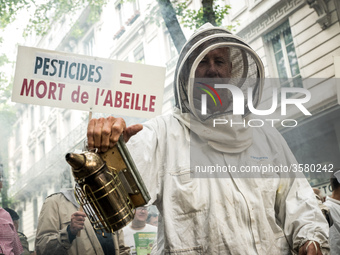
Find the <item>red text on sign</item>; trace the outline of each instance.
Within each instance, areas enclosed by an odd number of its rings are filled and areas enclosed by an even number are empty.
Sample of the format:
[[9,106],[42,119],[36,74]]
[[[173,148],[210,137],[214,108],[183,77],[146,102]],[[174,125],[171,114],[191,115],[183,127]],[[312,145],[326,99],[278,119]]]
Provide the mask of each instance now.
[[99,99],[103,98],[103,101],[102,105],[117,108],[129,109],[133,110],[153,112],[155,111],[155,106],[156,96],[136,93],[116,91],[101,89],[97,88],[95,105],[99,105],[101,100]]
[[50,99],[57,100],[61,101],[62,99],[63,89],[65,88],[65,84],[59,83],[57,84],[53,82],[49,82],[49,84],[42,80],[38,81],[36,85],[34,84],[34,80],[30,80],[29,84],[27,79],[24,79],[23,82],[20,94],[22,96],[29,96],[34,97],[35,95],[39,98],[44,98],[47,94],[47,98]]

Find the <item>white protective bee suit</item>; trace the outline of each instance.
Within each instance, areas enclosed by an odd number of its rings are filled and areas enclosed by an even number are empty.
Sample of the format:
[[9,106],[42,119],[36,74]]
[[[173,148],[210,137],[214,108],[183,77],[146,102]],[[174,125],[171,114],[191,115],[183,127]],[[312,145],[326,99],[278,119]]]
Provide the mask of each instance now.
[[[154,250],[154,254],[264,254],[290,254],[291,250],[296,252],[308,240],[316,240],[323,248],[323,254],[328,254],[328,228],[327,223],[319,209],[312,190],[305,178],[288,178],[279,172],[256,175],[241,175],[237,172],[224,172],[219,175],[209,173],[201,166],[206,165],[214,166],[215,170],[224,166],[234,166],[239,169],[243,166],[270,165],[277,166],[295,164],[296,160],[281,135],[273,127],[251,128],[239,126],[234,128],[223,125],[214,129],[211,125],[212,118],[240,121],[251,118],[251,115],[235,117],[230,115],[230,108],[217,114],[209,111],[208,116],[200,116],[198,108],[193,97],[193,84],[190,80],[193,76],[195,67],[204,56],[199,54],[217,47],[230,47],[230,57],[233,63],[232,79],[227,82],[237,84],[243,91],[243,86],[253,86],[255,92],[253,98],[254,106],[259,102],[262,86],[260,79],[264,77],[262,63],[249,46],[225,30],[208,26],[203,28],[191,37],[180,54],[175,77],[176,106],[173,115],[160,116],[145,123],[143,130],[131,138],[127,145],[151,196],[151,202],[157,206],[160,212],[157,245]],[[236,71],[243,77],[255,77],[257,81],[247,84],[238,81]],[[236,67],[242,64],[248,67]],[[200,168],[202,173],[196,173]]]

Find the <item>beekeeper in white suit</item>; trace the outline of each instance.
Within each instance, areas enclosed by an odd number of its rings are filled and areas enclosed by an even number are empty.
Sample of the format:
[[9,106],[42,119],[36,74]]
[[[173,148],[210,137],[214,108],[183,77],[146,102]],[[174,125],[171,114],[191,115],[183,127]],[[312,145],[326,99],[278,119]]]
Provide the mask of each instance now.
[[[236,86],[247,96],[247,87],[253,87],[252,101],[254,106],[258,105],[263,85],[264,69],[261,61],[254,51],[243,41],[226,30],[206,24],[193,35],[184,46],[180,54],[175,75],[175,88],[176,106],[172,115],[160,116],[146,122],[143,126],[139,124],[126,127],[123,119],[111,117],[90,120],[87,133],[89,148],[97,148],[102,152],[113,146],[121,134],[128,143],[129,148],[151,196],[151,202],[157,206],[160,212],[157,248],[152,252],[159,254],[288,254],[292,252],[299,254],[328,254],[328,226],[318,207],[312,190],[305,178],[291,174],[278,172],[255,175],[240,173],[241,167],[265,164],[275,166],[295,164],[296,160],[281,135],[272,127],[253,128],[246,125],[213,125],[216,119],[237,123],[251,119],[247,104],[244,115],[232,116],[233,98],[229,89],[219,88],[214,84],[230,84]],[[233,171],[210,172],[206,169],[227,169],[229,165]]]

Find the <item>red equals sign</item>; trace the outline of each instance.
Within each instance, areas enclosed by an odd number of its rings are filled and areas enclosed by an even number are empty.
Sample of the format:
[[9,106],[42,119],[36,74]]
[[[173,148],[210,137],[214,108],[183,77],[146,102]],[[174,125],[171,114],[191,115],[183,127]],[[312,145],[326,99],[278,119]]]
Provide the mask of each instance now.
[[[123,73],[121,73],[121,77],[128,78],[132,78],[133,76],[134,75]],[[132,83],[132,81],[126,80],[120,80],[120,83],[125,84],[131,85]]]

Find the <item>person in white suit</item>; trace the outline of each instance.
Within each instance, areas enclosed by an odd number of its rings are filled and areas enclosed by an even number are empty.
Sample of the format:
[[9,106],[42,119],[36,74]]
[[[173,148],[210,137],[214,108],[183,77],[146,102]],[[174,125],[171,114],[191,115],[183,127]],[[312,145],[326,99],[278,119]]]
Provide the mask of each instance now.
[[[116,143],[122,134],[151,196],[150,203],[156,205],[160,213],[158,227],[157,247],[152,251],[156,254],[291,254],[291,251],[300,254],[329,254],[328,225],[317,205],[312,189],[305,178],[294,173],[273,172],[262,174],[243,174],[242,170],[265,165],[269,167],[288,166],[296,163],[296,160],[280,133],[269,125],[256,128],[241,124],[251,119],[249,103],[255,107],[259,104],[263,86],[264,70],[262,62],[256,53],[243,41],[226,30],[206,24],[195,33],[184,46],[178,59],[174,83],[176,103],[173,114],[155,117],[142,125],[138,124],[126,127],[124,119],[112,117],[93,119],[89,122],[87,133],[88,147],[105,151]],[[240,102],[229,90],[215,84],[227,84],[235,86],[235,90],[242,91],[243,97],[249,101],[244,105],[245,113],[240,115],[233,115],[233,102]],[[252,88],[252,100],[248,99],[247,88]],[[235,125],[216,125],[216,123],[231,124]]]

